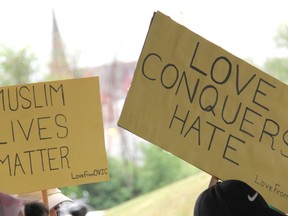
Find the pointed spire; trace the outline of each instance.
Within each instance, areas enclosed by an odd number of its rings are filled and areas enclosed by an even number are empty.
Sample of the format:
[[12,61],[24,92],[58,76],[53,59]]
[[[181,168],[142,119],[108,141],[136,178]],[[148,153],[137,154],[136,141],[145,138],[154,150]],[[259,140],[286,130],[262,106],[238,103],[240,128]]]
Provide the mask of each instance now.
[[58,25],[56,19],[54,9],[52,9],[53,21],[53,35],[55,33],[59,33]]
[[51,75],[54,77],[68,78],[72,78],[73,77],[72,73],[69,68],[68,61],[67,63],[66,56],[64,46],[60,33],[57,22],[55,14],[54,9],[52,9],[53,22],[52,41],[52,57],[50,65]]

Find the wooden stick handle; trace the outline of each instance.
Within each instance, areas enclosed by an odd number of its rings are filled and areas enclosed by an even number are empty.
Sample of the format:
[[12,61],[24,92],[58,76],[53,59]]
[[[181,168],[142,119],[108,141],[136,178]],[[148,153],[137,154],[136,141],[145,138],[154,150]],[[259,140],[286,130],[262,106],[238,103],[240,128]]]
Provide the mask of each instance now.
[[42,198],[43,202],[47,207],[49,210],[48,199],[48,195],[47,190],[42,190]]

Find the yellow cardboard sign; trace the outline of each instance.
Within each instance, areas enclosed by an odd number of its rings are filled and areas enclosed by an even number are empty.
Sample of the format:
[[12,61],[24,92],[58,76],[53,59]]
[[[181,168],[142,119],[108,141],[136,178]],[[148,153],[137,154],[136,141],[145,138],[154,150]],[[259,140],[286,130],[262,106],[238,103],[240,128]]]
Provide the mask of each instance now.
[[137,65],[133,80],[124,105],[118,125],[151,142],[209,173],[223,179],[238,179],[246,182],[265,197],[268,203],[288,213],[288,186],[287,181],[288,165],[288,118],[286,111],[288,104],[288,89],[286,85],[208,41],[175,22],[158,11],[153,17],[148,34]]
[[83,184],[109,180],[109,175],[104,140],[104,134],[99,87],[99,77],[76,79],[12,86],[0,88],[0,191],[12,194],[19,193],[23,193],[57,187]]

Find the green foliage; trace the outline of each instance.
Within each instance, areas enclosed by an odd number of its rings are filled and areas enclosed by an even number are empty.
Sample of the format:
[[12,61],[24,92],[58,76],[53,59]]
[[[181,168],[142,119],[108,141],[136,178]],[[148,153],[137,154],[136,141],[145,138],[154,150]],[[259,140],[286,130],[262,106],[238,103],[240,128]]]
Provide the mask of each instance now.
[[87,191],[89,194],[89,204],[95,208],[99,210],[106,209],[119,204],[132,198],[134,193],[135,188],[133,184],[134,181],[131,182],[129,177],[130,173],[130,168],[136,165],[130,163],[128,166],[124,166],[122,160],[115,158],[109,158],[110,180],[106,182],[102,182],[94,184],[88,184],[79,186],[81,189]]
[[161,187],[198,172],[198,169],[189,164],[182,160],[156,146],[150,144],[146,145],[142,144],[142,149],[144,156],[144,165],[140,168],[140,172],[139,183],[141,186],[142,193],[146,193]]
[[[142,143],[140,151],[142,152],[143,158],[138,163],[134,163],[131,161],[123,160],[119,158],[112,158],[110,156],[108,160],[109,164],[110,176],[110,181],[92,184],[88,184],[79,186],[82,191],[86,191],[89,195],[88,199],[91,206],[98,210],[107,209],[118,205],[124,202],[161,187],[193,174],[199,171],[198,169],[154,145],[146,143],[147,144]],[[73,187],[71,191],[70,187],[62,189],[68,196],[75,195],[75,187]]]
[[285,58],[271,58],[267,59],[264,65],[265,70],[272,76],[282,81],[287,83],[288,81],[288,59],[287,57]]
[[[272,76],[286,83],[288,82],[288,56],[279,58],[281,57],[268,58],[264,64],[264,70]],[[278,30],[277,35],[275,38],[276,45],[280,48],[284,48],[284,49],[288,50],[288,26],[286,25],[282,25]]]
[[288,26],[286,25],[281,25],[278,29],[277,35],[276,35],[274,39],[276,43],[277,47],[282,48],[288,49]]
[[61,190],[64,194],[68,195],[71,199],[75,199],[79,197],[82,197],[83,195],[83,190],[78,186],[71,186],[69,187],[61,188]]
[[22,49],[18,51],[12,49],[4,46],[0,48],[0,85],[4,86],[8,85],[29,83],[31,78],[31,76],[35,71],[35,69],[33,68],[36,58],[34,54],[29,53],[27,48]]

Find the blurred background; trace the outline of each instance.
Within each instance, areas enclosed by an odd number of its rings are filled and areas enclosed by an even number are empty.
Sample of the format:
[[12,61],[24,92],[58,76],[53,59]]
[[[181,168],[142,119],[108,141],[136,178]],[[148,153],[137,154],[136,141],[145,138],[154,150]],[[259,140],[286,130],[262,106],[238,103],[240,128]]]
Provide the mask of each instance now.
[[154,11],[160,11],[201,36],[285,83],[288,81],[288,17],[287,10],[288,2],[284,0],[251,1],[205,0],[200,1],[192,0],[121,0],[107,0],[103,1],[91,0],[41,0],[12,0],[8,1],[0,0],[0,86],[54,80],[94,76],[100,76],[102,109],[105,133],[105,140],[111,176],[111,180],[107,182],[62,188],[64,193],[87,207],[91,212],[87,215],[174,215],[193,215],[194,202],[201,191],[208,186],[209,175],[151,144],[118,127],[117,123],[148,29]]

